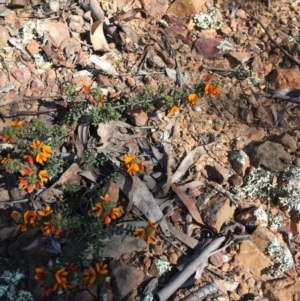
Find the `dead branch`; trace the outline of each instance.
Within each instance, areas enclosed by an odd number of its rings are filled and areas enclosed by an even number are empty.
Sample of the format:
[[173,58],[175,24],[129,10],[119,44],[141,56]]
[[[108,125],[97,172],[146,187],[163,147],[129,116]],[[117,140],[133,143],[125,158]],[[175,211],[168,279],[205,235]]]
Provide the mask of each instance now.
[[206,266],[208,262],[209,257],[219,252],[227,247],[232,243],[230,238],[228,242],[228,236],[224,235],[220,235],[222,236],[218,236],[211,240],[211,242],[202,249],[202,248],[197,252],[193,256],[191,261],[184,267],[182,271],[178,272],[166,286],[157,293],[160,301],[165,301],[178,289],[193,275],[196,271],[201,274],[203,270]]
[[189,295],[182,299],[180,300],[183,301],[197,301],[205,298],[209,295],[215,293],[218,289],[218,287],[216,283],[208,283],[196,291],[193,292]]

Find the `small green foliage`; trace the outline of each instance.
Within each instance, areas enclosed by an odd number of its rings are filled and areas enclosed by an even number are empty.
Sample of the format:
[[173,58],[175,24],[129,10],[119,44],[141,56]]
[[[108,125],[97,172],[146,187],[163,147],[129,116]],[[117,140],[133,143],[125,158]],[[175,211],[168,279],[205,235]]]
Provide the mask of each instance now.
[[72,195],[75,194],[81,190],[81,188],[79,184],[77,183],[72,183],[68,182],[64,184],[62,188],[65,193],[68,193]]
[[62,173],[67,168],[68,164],[68,162],[60,155],[58,155],[54,153],[47,161],[47,166],[46,164],[48,174],[50,179]]
[[97,167],[101,167],[102,166],[112,158],[112,153],[110,152],[99,154],[94,150],[93,149],[89,149],[85,151],[84,156],[85,154],[85,159],[82,163],[81,165],[82,169],[87,169],[91,166],[93,165]]
[[88,103],[84,101],[80,102],[71,101],[69,104],[69,110],[67,114],[66,115],[66,120],[70,122],[78,122],[78,121],[81,117],[85,115],[86,112],[88,107]]

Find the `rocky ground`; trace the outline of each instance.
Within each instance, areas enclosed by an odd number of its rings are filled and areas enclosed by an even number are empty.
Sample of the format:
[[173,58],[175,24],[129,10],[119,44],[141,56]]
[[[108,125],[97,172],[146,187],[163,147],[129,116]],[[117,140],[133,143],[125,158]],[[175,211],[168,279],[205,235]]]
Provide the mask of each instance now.
[[[300,1],[236,2],[224,0],[127,1],[71,2],[63,0],[46,2],[13,0],[9,5],[2,1],[0,33],[0,66],[1,146],[0,291],[1,300],[202,300],[246,300],[293,301],[300,300],[299,281],[300,255],[300,32]],[[68,252],[76,231],[87,231],[83,222],[73,233],[70,229],[71,219],[86,214],[90,207],[96,217],[95,191],[104,197],[106,193],[119,211],[112,223],[125,231],[118,231],[105,238],[92,237],[104,242],[99,256],[108,264],[108,271],[102,280],[89,286],[79,281],[71,288],[60,293],[54,289],[46,296],[45,282],[34,279],[37,267],[50,268],[58,264],[62,254]],[[24,166],[12,172],[6,164],[22,148],[9,139],[6,127],[18,128],[19,121],[26,131],[37,131],[36,117],[50,128],[57,125],[66,131],[63,137],[53,132],[44,144],[59,136],[59,142],[51,151],[70,161],[53,177],[45,178],[45,188],[24,186],[20,184]],[[39,228],[23,231],[12,217],[12,211],[41,210],[46,203],[60,212],[71,197],[78,202],[72,208],[66,228],[57,226],[48,232]],[[108,109],[92,124],[79,118],[70,121],[69,115],[82,117],[86,112],[78,109],[82,102],[101,110]],[[145,227],[148,219],[158,226],[154,241],[135,238],[131,229]],[[82,275],[94,258],[85,250],[77,264],[76,274]],[[131,175],[124,168],[125,153],[135,155],[140,165]],[[87,160],[89,150],[94,150],[93,156],[112,154],[103,166]],[[63,188],[70,183],[80,186],[79,194],[68,195]],[[102,97],[95,98],[96,89],[101,89]],[[21,291],[30,292],[25,299]],[[16,271],[24,277],[17,280]],[[181,287],[189,279],[189,285]],[[113,173],[118,175],[107,180]]]

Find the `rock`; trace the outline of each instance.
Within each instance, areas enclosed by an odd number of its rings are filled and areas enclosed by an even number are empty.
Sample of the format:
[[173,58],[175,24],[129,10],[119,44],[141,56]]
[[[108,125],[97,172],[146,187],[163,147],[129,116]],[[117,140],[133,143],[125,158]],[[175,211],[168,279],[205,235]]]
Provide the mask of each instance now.
[[12,74],[19,83],[23,84],[27,83],[30,79],[31,77],[31,73],[29,69],[25,67],[19,67],[21,68],[11,70],[11,72]]
[[147,112],[141,109],[136,109],[131,111],[129,117],[133,124],[137,126],[143,126],[147,123],[148,119],[148,117]]
[[210,226],[214,228],[219,232],[223,224],[227,224],[231,219],[232,218],[235,211],[235,206],[231,204],[229,199],[225,197],[218,195],[214,196],[216,197],[211,198],[206,206],[201,213],[201,216],[204,222]]
[[92,301],[94,300],[94,296],[87,290],[86,290],[79,292],[75,293],[73,301]]
[[264,272],[271,264],[271,262],[269,258],[251,241],[253,240],[248,240],[246,241],[240,245],[240,249],[238,254],[234,256],[238,258],[235,259],[241,261],[242,266],[248,268],[251,273],[257,278],[263,280],[267,278],[266,274]]
[[3,47],[7,46],[7,42],[10,37],[8,29],[7,30],[4,26],[0,25],[0,48],[2,51]]
[[280,137],[280,142],[283,146],[288,148],[294,151],[297,149],[297,144],[295,139],[290,135],[286,133],[283,133]]
[[245,176],[246,169],[249,167],[250,167],[250,161],[248,156],[244,151],[240,150],[239,151],[235,151],[230,154],[230,162],[233,169],[237,174],[243,177]]
[[[167,14],[173,14],[176,16],[181,16],[182,18],[189,17],[192,15],[196,14],[197,12],[194,5],[193,5],[192,1],[188,0],[175,0],[170,6],[167,12],[169,13]],[[155,3],[155,5],[157,1],[156,1],[152,3]]]
[[232,31],[232,30],[228,25],[224,23],[220,30],[223,34],[227,35],[231,33]]
[[248,61],[251,57],[251,54],[248,52],[230,52],[226,55],[228,55],[228,57],[233,59],[239,63],[244,63]]
[[176,265],[177,265],[178,259],[178,255],[174,252],[172,252],[169,256],[169,260],[171,264]]
[[286,152],[281,144],[273,142],[266,141],[253,150],[253,152],[251,156],[254,164],[259,165],[272,171],[280,172],[286,170],[290,165],[292,158],[290,154]]
[[222,252],[219,252],[213,255],[209,258],[209,262],[213,265],[217,267],[221,267],[223,265],[224,261],[224,256]]
[[230,292],[229,297],[230,295],[231,300],[235,301],[239,301],[241,298],[235,291],[231,291],[233,292]]
[[253,117],[254,119],[253,113],[251,109],[252,108],[245,108],[241,111],[241,115],[240,113],[242,119],[246,122],[248,123],[252,123],[253,121]]
[[32,55],[34,55],[38,53],[39,51],[39,43],[34,40],[33,40],[29,42],[26,46],[27,51]]
[[208,38],[202,37],[197,39],[194,43],[193,47],[193,51],[195,51],[197,55],[201,55],[202,57],[206,59],[218,57],[223,56],[223,52],[219,49],[217,48],[223,40],[218,38]]
[[111,282],[114,294],[116,299],[121,300],[140,284],[144,279],[144,273],[140,271],[133,267],[124,264],[118,261],[114,260],[109,263],[109,272],[111,276]]
[[221,184],[227,182],[229,175],[229,170],[221,166],[220,164],[216,163],[215,163],[214,167],[215,171],[215,175]]
[[143,3],[143,7],[151,16],[155,18],[159,18],[164,14],[165,14],[169,6],[168,0],[159,0],[155,1],[149,0],[144,0]]
[[0,70],[0,88],[6,87],[5,86],[7,82],[7,78],[8,80],[6,73],[4,71]]
[[263,106],[260,105],[255,111],[254,116],[254,117],[259,119],[263,121],[265,121],[267,118],[268,114],[266,110],[265,110]]
[[39,79],[38,78],[34,78],[32,81],[31,85],[31,89],[33,93],[33,95],[40,95],[44,92],[45,88],[45,86],[43,82]]
[[229,184],[235,186],[239,186],[243,185],[243,178],[239,175],[237,174],[235,174],[231,176],[228,180]]
[[247,19],[247,17],[246,12],[242,9],[238,9],[236,12],[236,16],[242,19]]
[[62,22],[54,22],[50,20],[41,20],[40,23],[40,27],[42,31],[47,32],[48,32],[51,39],[51,41],[55,42],[56,45],[55,46],[59,47],[62,41],[69,37],[69,29],[67,25]]
[[239,288],[242,295],[244,295],[248,294],[249,290],[247,283],[243,282],[241,284],[240,282]]
[[259,55],[255,55],[257,56],[254,56],[254,58],[251,64],[252,70],[252,71],[256,72],[260,71],[263,67],[263,65],[261,59]]
[[273,301],[294,300],[300,300],[300,293],[299,289],[300,285],[300,279],[287,278],[285,277],[286,278],[272,280],[267,282],[263,283],[263,289],[265,297],[267,297],[269,301]]

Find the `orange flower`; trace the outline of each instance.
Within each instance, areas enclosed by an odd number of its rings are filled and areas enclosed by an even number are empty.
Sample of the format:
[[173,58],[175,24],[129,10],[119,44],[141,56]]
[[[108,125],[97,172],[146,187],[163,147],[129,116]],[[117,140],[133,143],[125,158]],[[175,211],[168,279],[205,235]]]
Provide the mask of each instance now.
[[119,217],[120,209],[119,207],[116,207],[112,209],[110,213],[111,220],[112,219],[117,219]]
[[205,83],[209,82],[212,78],[209,74],[207,74],[203,76],[203,80]]
[[39,152],[36,156],[36,162],[42,164],[42,166],[44,162],[46,162],[48,157],[49,157],[46,153],[42,152]]
[[215,86],[212,90],[211,94],[209,95],[213,98],[215,98],[220,94],[220,90],[218,86],[216,88]]
[[61,233],[61,228],[58,228],[54,230],[53,233],[56,237],[57,236]]
[[90,104],[94,106],[96,106],[96,102],[94,100],[92,95],[87,95],[87,99]]
[[157,230],[157,226],[154,224],[156,223],[154,223],[149,220],[148,221],[148,227],[155,231]]
[[170,111],[170,115],[173,116],[177,113],[179,112],[179,107],[177,106],[173,106]]
[[48,205],[46,205],[42,207],[42,210],[37,211],[37,214],[41,216],[47,216],[51,214],[52,212],[53,214],[53,210],[50,209],[52,208]]
[[26,188],[29,193],[33,192],[34,188],[32,184],[27,184]]
[[190,94],[188,97],[189,102],[193,105],[197,104],[197,103],[199,99],[198,95],[196,94]]
[[22,121],[18,119],[19,120],[13,121],[14,120],[10,121],[10,126],[13,127],[21,127],[22,125]]
[[8,163],[11,159],[11,157],[9,153],[8,152],[7,157],[3,158],[1,162],[3,165]]
[[103,219],[102,218],[104,224],[106,225],[110,224],[111,220],[112,219],[108,216],[104,216]]
[[18,178],[20,179],[19,182],[19,187],[20,187],[24,189],[27,185],[28,184],[26,178],[22,177]]
[[213,86],[212,85],[208,83],[208,84],[205,85],[205,94],[207,95],[211,95],[211,94],[213,91]]
[[47,236],[53,232],[54,231],[54,227],[52,223],[50,222],[44,222],[44,227],[43,231],[44,229],[43,233],[46,237]]
[[34,140],[30,146],[31,148],[36,149],[40,149],[43,145],[43,143],[42,142],[38,140]]
[[29,167],[25,167],[22,171],[21,169],[21,174],[24,175],[31,175],[32,173],[32,169]]
[[52,156],[51,147],[52,146],[46,145],[42,147],[43,152],[47,158],[51,157]]
[[104,196],[100,196],[100,199],[104,202],[102,203],[107,203],[109,200],[109,194],[105,194]]
[[135,173],[139,171],[139,167],[138,164],[134,163],[130,164],[129,165],[127,171],[129,174],[130,175],[132,176],[136,174]]
[[104,275],[108,273],[107,264],[105,262],[101,261],[100,263],[96,263],[96,269],[99,274]]
[[43,183],[39,181],[36,181],[35,185],[35,189],[37,190],[42,188],[43,187]]
[[135,155],[131,155],[130,153],[126,153],[124,156],[124,161],[126,165],[131,164],[135,159]]
[[145,233],[145,229],[143,228],[136,228],[134,231],[134,236],[138,239],[142,239],[144,237]]
[[15,219],[16,218],[21,214],[17,211],[14,210],[12,211],[10,216]]
[[86,286],[90,286],[93,285],[96,279],[96,272],[94,268],[93,267],[89,267],[89,269],[84,272],[84,281]]
[[33,163],[33,157],[30,155],[24,155],[23,157],[31,166]]
[[27,226],[26,225],[22,223],[23,224],[18,224],[17,229],[19,231],[23,232],[27,231]]
[[99,97],[97,104],[98,106],[102,106],[104,102],[104,94],[101,94]]
[[139,165],[138,163],[139,171],[144,171],[144,162],[143,160],[141,161],[140,161]]
[[92,208],[93,214],[97,217],[99,217],[102,213],[103,209],[101,205],[102,204],[96,203],[95,202],[95,206]]
[[40,268],[36,268],[35,270],[36,274],[34,277],[35,280],[42,282],[44,279],[45,274],[44,270]]
[[38,174],[39,177],[42,183],[44,183],[48,182],[49,178],[47,172],[47,170],[41,170]]
[[37,219],[37,215],[35,211],[31,210],[27,210],[24,214],[24,223],[27,224],[27,223],[31,224],[35,224]]
[[152,233],[150,234],[149,234],[147,238],[147,242],[148,244],[156,242],[155,241],[155,235],[156,234]]
[[85,86],[82,88],[82,92],[86,94],[90,93],[91,89],[91,86]]
[[67,278],[68,272],[64,270],[66,269],[64,268],[62,268],[58,270],[55,274],[55,279],[58,284],[66,283],[67,282]]

